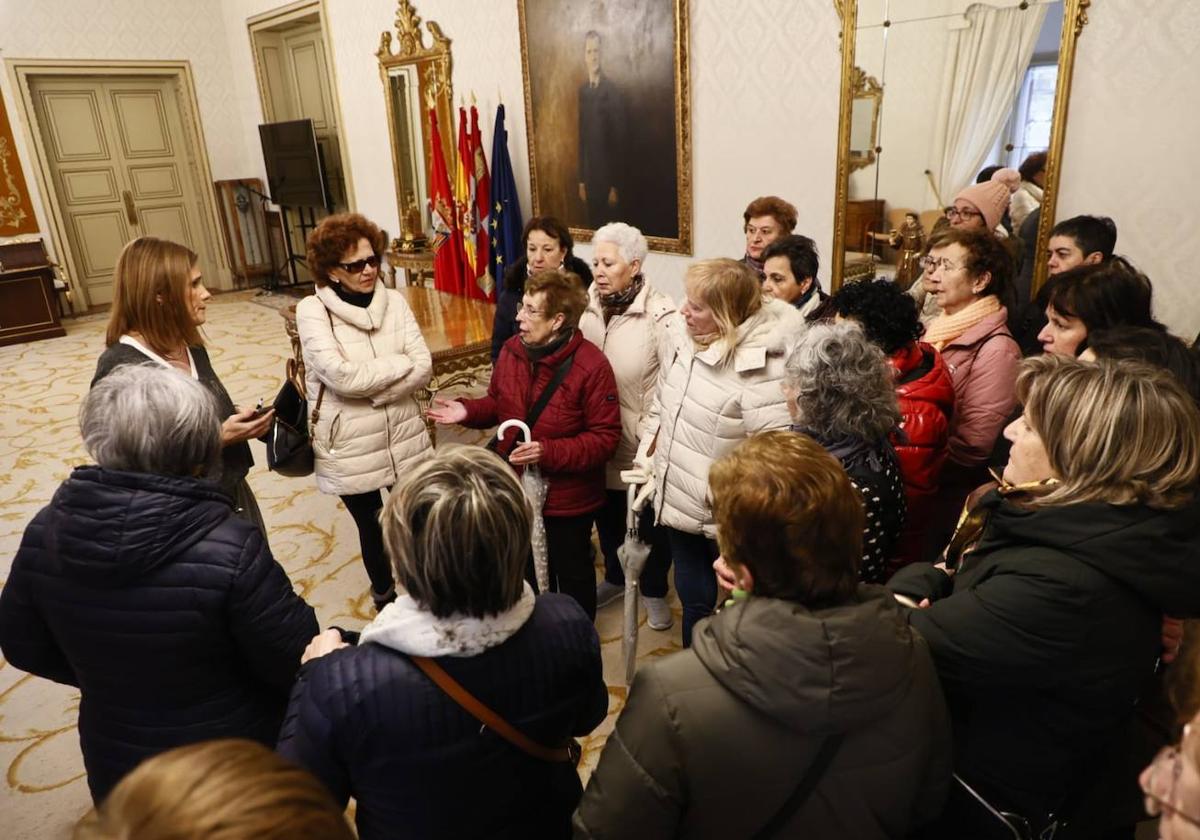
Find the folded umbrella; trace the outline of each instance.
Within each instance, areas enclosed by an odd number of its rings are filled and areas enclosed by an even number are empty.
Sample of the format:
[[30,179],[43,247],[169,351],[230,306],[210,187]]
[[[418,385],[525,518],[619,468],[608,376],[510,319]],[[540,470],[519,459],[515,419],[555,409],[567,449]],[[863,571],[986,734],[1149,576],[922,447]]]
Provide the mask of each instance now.
[[634,508],[639,486],[631,483],[627,492],[627,533],[623,544],[618,548],[617,553],[625,579],[624,605],[624,620],[622,642],[622,650],[625,662],[626,685],[631,684],[636,670],[636,656],[639,625],[638,614],[638,587],[640,577],[651,551],[651,546],[641,539],[638,526],[639,512]]
[[[548,487],[547,483],[536,464],[531,464],[524,467],[521,479],[522,487],[534,513],[531,537],[531,550],[533,555],[535,576],[539,592],[549,592],[548,549],[543,513]],[[497,439],[502,439],[505,432],[510,428],[514,427],[524,434],[524,442],[529,442],[531,438],[531,431],[526,423],[517,419],[510,419],[500,425],[496,433]]]

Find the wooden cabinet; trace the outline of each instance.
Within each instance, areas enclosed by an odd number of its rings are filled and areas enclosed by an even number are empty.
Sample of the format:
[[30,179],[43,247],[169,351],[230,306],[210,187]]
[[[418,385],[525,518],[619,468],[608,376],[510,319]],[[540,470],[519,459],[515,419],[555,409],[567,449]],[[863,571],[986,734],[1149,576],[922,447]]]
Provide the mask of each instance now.
[[872,231],[880,231],[884,229],[884,200],[847,200],[845,246],[847,251],[871,252],[870,244],[867,240],[867,232]]
[[54,270],[48,263],[42,244],[38,241],[31,243],[12,243],[0,246],[0,346],[62,336],[67,334],[61,324],[54,286]]

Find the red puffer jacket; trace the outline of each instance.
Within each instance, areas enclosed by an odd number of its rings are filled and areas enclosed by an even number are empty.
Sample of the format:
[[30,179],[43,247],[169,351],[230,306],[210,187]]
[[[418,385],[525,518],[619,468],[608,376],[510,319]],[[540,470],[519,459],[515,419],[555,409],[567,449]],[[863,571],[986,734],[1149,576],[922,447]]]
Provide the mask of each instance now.
[[896,374],[896,391],[902,416],[900,427],[902,434],[893,433],[892,441],[898,457],[906,492],[907,514],[897,548],[896,568],[922,558],[922,548],[933,499],[937,494],[942,467],[947,454],[950,420],[954,410],[955,394],[951,378],[940,354],[929,343],[914,342],[892,354],[889,360]]
[[[573,352],[574,363],[532,428],[532,439],[543,443],[543,452],[539,467],[549,486],[543,513],[547,516],[571,516],[592,512],[605,502],[605,464],[612,458],[620,442],[621,426],[616,383],[612,369],[604,354],[577,330],[565,344],[535,364],[530,361],[519,335],[509,339],[501,350],[485,397],[461,400],[468,412],[462,425],[483,429],[509,419],[524,419],[562,361]],[[521,433],[511,429],[496,449],[501,456],[509,455]]]

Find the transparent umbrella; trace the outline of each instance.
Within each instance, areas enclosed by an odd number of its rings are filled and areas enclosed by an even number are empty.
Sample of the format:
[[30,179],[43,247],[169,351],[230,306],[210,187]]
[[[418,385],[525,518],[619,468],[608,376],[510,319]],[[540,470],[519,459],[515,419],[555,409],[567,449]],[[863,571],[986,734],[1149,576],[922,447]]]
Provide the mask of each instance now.
[[632,483],[627,490],[627,536],[617,552],[625,580],[622,650],[625,662],[626,685],[631,684],[636,670],[636,655],[639,626],[638,609],[638,589],[639,581],[652,547],[641,539],[638,527],[639,514],[634,509],[635,498],[640,488]]
[[[549,592],[548,551],[545,527],[542,513],[546,498],[548,486],[536,464],[525,465],[521,479],[522,487],[534,513],[531,541],[531,550],[533,555],[535,575],[539,592]],[[510,419],[501,424],[496,433],[498,439],[502,439],[508,428],[517,428],[524,436],[523,442],[530,442],[532,432],[524,421],[516,419]]]

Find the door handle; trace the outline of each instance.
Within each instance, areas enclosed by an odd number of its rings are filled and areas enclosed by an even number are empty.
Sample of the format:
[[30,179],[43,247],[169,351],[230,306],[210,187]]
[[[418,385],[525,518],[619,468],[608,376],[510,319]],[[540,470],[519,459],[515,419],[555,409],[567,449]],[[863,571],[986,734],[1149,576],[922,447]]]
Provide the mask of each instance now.
[[129,223],[136,226],[138,222],[134,201],[130,190],[123,190],[122,193],[126,212]]

